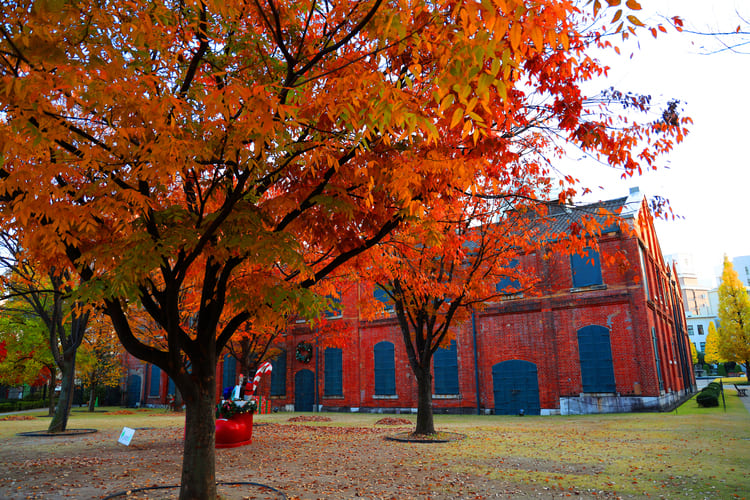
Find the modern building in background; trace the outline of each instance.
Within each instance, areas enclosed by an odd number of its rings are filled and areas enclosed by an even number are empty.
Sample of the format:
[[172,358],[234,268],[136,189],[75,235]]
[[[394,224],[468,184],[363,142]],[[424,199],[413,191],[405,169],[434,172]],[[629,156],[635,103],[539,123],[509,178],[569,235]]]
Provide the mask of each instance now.
[[[721,274],[723,270],[721,265],[716,267],[716,277],[701,276],[696,273],[692,255],[685,253],[666,255],[665,260],[674,264],[683,296],[683,300],[686,316],[688,334],[691,342],[693,342],[698,352],[705,352],[706,338],[709,331],[709,324],[713,322],[715,327],[719,328],[718,307],[718,286],[721,282]],[[740,279],[750,294],[750,256],[740,256],[732,259],[732,264]],[[705,284],[708,282],[713,283],[712,285]]]
[[731,261],[735,270],[738,274],[740,280],[746,288],[750,289],[750,255],[746,256],[736,257]]
[[700,281],[702,277],[697,274],[693,259],[693,255],[686,253],[681,253],[664,256],[669,265],[674,264],[677,272],[677,277],[683,294],[682,298],[685,311],[687,316],[702,316],[711,315],[712,310],[709,300],[709,291],[713,288]]
[[718,321],[716,314],[716,309],[711,302],[712,289],[715,290],[715,286],[706,285],[706,276],[700,276],[696,271],[692,255],[688,253],[680,253],[665,256],[666,261],[674,266],[682,293],[683,306],[685,310],[688,336],[690,340],[695,346],[697,352],[705,352],[706,339],[709,329],[709,325],[712,321],[717,327]]

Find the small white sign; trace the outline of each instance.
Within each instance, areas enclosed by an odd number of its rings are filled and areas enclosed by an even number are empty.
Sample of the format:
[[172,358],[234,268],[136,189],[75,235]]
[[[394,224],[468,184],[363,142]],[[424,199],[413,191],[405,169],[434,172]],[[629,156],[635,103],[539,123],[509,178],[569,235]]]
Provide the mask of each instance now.
[[120,436],[117,442],[124,445],[129,446],[136,430],[128,427],[124,427]]

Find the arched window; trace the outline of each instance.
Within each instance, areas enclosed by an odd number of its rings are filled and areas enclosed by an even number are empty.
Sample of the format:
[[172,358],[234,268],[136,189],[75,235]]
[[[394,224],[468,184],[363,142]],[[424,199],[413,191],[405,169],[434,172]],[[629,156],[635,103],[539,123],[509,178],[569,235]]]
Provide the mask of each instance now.
[[339,348],[326,348],[324,352],[324,396],[328,397],[333,396],[343,396],[342,377],[342,350]]
[[390,342],[384,341],[374,345],[374,394],[386,396],[391,395],[396,395],[395,376],[395,363],[394,344]]
[[280,353],[275,358],[271,360],[272,367],[271,378],[271,383],[270,396],[282,396],[286,395],[286,359],[287,351],[282,349]]
[[459,394],[459,385],[456,343],[454,339],[448,348],[440,348],[435,352],[433,357],[434,379],[434,394],[439,395],[454,395]]

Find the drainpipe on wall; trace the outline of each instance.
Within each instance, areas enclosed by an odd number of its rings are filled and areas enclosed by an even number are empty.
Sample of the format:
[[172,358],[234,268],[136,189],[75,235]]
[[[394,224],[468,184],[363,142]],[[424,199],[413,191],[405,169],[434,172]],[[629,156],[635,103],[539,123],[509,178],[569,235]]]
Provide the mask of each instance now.
[[472,310],[472,326],[473,340],[474,362],[474,370],[476,390],[476,405],[477,415],[481,415],[480,394],[479,367],[478,353],[477,342],[477,331],[476,318],[475,311]]

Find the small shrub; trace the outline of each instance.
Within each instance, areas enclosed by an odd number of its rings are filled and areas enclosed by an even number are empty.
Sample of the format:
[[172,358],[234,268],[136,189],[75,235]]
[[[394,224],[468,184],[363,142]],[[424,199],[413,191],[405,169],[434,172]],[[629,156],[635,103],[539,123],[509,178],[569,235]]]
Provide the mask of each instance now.
[[699,406],[706,407],[714,407],[718,406],[718,392],[711,390],[707,390],[703,389],[696,397],[696,401]]
[[16,402],[2,402],[4,403],[0,403],[0,413],[4,413],[9,412],[16,411]]
[[720,383],[714,382],[710,382],[696,397],[696,401],[699,406],[706,407],[714,407],[719,405],[718,400],[719,396],[723,389]]
[[33,409],[42,408],[48,406],[48,400],[24,401],[22,400],[17,403],[17,410],[20,411]]

